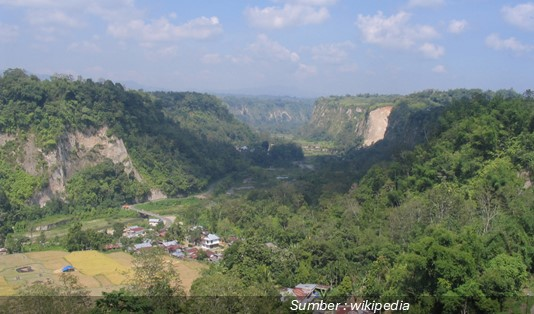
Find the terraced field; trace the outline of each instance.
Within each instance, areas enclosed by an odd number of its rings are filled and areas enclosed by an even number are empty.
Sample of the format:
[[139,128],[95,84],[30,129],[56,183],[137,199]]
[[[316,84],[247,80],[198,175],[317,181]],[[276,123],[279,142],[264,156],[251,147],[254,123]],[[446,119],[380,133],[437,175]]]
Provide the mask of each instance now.
[[[38,281],[57,281],[62,268],[67,265],[72,265],[76,270],[72,273],[77,276],[81,284],[87,287],[91,294],[97,296],[105,292],[118,289],[127,282],[132,264],[132,256],[123,252],[105,254],[95,251],[66,252],[62,251],[46,251],[40,252],[15,254],[0,256],[0,296],[14,295],[19,287]],[[185,290],[189,292],[192,282],[199,276],[201,271],[206,265],[193,261],[174,260],[173,264],[180,274]],[[20,272],[28,269],[32,271]]]

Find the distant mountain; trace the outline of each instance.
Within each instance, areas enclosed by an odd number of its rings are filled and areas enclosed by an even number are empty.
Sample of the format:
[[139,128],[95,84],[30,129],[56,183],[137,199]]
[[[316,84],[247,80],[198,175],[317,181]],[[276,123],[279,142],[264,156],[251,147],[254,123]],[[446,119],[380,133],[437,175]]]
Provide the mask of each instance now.
[[310,120],[313,109],[314,99],[310,98],[300,98],[285,96],[255,96],[233,95],[221,95],[217,96],[228,106],[230,112],[239,119],[255,129],[275,133],[283,133],[294,132]]

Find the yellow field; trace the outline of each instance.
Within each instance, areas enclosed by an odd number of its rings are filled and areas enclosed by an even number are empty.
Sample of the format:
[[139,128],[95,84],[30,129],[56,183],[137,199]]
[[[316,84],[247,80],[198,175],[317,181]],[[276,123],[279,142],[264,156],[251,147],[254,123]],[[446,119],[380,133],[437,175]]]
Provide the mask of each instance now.
[[[95,251],[83,251],[70,253],[62,251],[45,251],[38,252],[15,254],[0,256],[0,296],[7,296],[15,294],[17,288],[38,281],[50,280],[57,283],[62,268],[67,265],[71,265],[77,270],[71,273],[76,276],[81,284],[87,287],[91,294],[96,296],[106,292],[119,289],[128,277],[127,273],[131,270],[133,257],[129,253],[119,252],[105,254]],[[172,259],[174,266],[180,275],[185,291],[189,291],[193,281],[200,276],[200,271],[208,266],[195,261]],[[34,271],[26,273],[17,273],[16,269],[23,266],[31,266]]]
[[0,276],[0,296],[9,296],[14,294],[15,292],[13,288],[9,285],[8,284],[4,278]]
[[72,252],[64,258],[81,273],[93,277],[99,275],[106,276],[114,285],[121,285],[127,279],[127,275],[129,271],[129,268],[119,263],[112,258],[102,253],[95,251],[80,251],[76,252]]

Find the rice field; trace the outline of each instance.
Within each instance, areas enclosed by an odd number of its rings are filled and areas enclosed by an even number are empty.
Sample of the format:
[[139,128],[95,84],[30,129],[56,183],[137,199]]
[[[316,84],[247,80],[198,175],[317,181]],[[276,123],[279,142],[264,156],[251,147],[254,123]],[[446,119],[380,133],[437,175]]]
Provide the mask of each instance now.
[[[70,264],[76,269],[72,274],[76,276],[81,284],[87,287],[91,295],[97,296],[105,292],[119,289],[126,281],[131,268],[133,259],[131,255],[123,252],[117,252],[106,254],[95,251],[66,252],[62,251],[44,251],[40,252],[13,254],[0,256],[0,297],[14,295],[19,287],[38,281],[45,281],[50,280],[57,283],[62,268]],[[201,270],[208,266],[195,261],[185,261],[173,260],[173,264],[179,272],[185,290],[189,291],[192,283],[200,274]],[[32,271],[23,273],[17,271],[18,267],[30,266]]]
[[80,251],[76,252],[72,252],[64,258],[78,271],[83,274],[91,277],[100,276],[105,276],[109,281],[115,285],[121,285],[126,281],[130,268],[119,263],[109,256],[96,251]]

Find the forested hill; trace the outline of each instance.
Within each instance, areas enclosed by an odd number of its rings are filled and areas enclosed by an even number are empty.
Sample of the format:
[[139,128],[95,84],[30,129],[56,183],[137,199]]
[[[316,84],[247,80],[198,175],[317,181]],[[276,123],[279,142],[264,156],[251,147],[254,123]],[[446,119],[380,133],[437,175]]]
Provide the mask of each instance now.
[[[335,166],[331,158],[326,160],[321,169],[266,191],[252,191],[240,199],[222,199],[215,216],[209,208],[200,213],[201,225],[215,225],[214,232],[223,236],[236,235],[247,238],[225,251],[222,269],[206,275],[207,279],[194,288],[214,288],[205,283],[237,281],[251,290],[293,286],[305,282],[330,284],[336,287],[326,296],[330,300],[343,303],[352,296],[384,302],[403,300],[411,304],[410,313],[523,313],[527,295],[534,288],[534,191],[532,184],[534,169],[534,102],[530,93],[486,92],[473,90],[456,99],[447,98],[446,93],[431,93],[451,100],[441,103],[419,105],[415,102],[400,104],[399,121],[412,121],[420,139],[392,151],[381,145],[375,145],[338,159],[343,162]],[[336,188],[338,183],[346,180],[350,181],[349,188],[343,192]],[[272,251],[264,242],[273,242],[277,248]],[[364,163],[373,165],[361,171]]]
[[[66,76],[54,76],[47,80],[41,80],[18,69],[4,71],[0,79],[0,189],[13,203],[23,203],[42,189],[88,206],[102,203],[102,191],[84,189],[95,182],[95,188],[105,182],[111,186],[115,185],[118,193],[110,192],[109,198],[115,203],[146,198],[152,189],[169,196],[200,190],[210,181],[236,169],[240,164],[240,157],[234,145],[243,145],[255,139],[254,135],[248,127],[234,119],[220,101],[214,97],[196,93],[149,93],[124,89],[120,84],[109,81],[94,82],[89,79],[76,79]],[[130,175],[123,179],[119,174],[124,172]],[[114,163],[104,163],[111,158]]]

